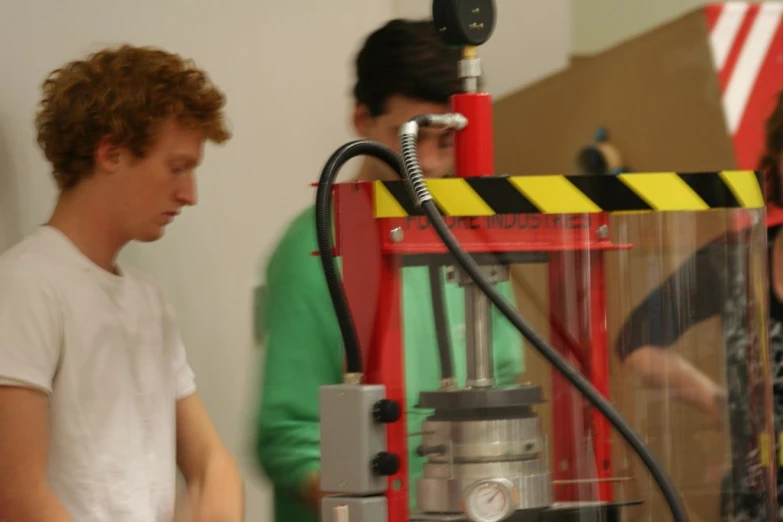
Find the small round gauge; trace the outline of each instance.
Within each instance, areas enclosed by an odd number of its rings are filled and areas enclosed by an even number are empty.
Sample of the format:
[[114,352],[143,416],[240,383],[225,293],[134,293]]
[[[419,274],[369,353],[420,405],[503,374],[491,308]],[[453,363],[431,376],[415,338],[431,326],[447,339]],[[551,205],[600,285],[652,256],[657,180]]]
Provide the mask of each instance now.
[[472,522],[498,522],[508,517],[516,508],[515,489],[512,483],[506,479],[492,479],[477,482],[471,485],[465,493],[465,513]]

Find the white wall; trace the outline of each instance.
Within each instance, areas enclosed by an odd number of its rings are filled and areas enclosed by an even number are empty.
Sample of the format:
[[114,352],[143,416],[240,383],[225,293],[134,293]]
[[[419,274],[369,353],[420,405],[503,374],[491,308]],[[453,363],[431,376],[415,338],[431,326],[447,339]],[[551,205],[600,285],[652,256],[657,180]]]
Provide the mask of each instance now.
[[[284,1],[138,0],[130,4],[93,0],[0,2],[0,197],[0,252],[47,219],[55,193],[46,165],[35,145],[32,121],[41,81],[47,72],[66,61],[104,45],[125,42],[161,46],[194,58],[228,94],[228,111],[236,137],[224,148],[209,148],[199,175],[200,205],[185,212],[158,243],[127,248],[122,257],[156,275],[175,305],[203,398],[220,431],[232,450],[239,454],[249,480],[249,521],[269,521],[270,491],[250,461],[248,432],[256,396],[259,351],[254,348],[252,336],[252,296],[258,265],[289,218],[315,197],[310,185],[333,150],[351,137],[348,116],[352,57],[361,36],[392,16],[418,16],[429,12],[429,0],[288,0]],[[513,4],[524,0],[499,0],[501,22],[495,37],[482,53],[491,76],[489,86],[497,96],[566,64],[569,27],[567,0],[528,3],[524,13]]]

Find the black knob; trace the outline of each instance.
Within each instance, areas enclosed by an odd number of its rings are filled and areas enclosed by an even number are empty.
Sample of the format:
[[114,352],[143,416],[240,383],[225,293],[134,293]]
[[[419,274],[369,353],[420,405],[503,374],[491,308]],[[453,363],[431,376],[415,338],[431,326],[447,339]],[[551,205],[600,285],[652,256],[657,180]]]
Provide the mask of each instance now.
[[373,470],[375,474],[383,476],[390,476],[396,474],[400,468],[400,460],[398,455],[387,452],[382,452],[377,454],[372,463]]
[[385,399],[383,399],[375,403],[373,410],[373,415],[376,421],[382,423],[389,423],[396,422],[401,416],[401,409],[399,405],[396,401]]

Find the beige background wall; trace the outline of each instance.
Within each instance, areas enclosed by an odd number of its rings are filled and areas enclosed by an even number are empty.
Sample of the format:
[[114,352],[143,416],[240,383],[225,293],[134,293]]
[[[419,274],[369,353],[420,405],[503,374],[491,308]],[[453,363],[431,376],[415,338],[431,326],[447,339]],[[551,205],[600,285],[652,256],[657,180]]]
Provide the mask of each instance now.
[[[227,93],[235,138],[224,148],[209,147],[199,174],[200,205],[183,213],[159,243],[128,248],[122,258],[150,272],[161,282],[176,308],[201,393],[219,431],[240,459],[248,478],[248,521],[265,522],[271,519],[271,490],[252,462],[249,431],[256,401],[261,353],[254,344],[252,322],[254,288],[260,283],[256,270],[290,218],[315,200],[315,191],[310,187],[333,150],[352,138],[349,117],[353,54],[365,34],[393,16],[417,17],[429,14],[429,0],[288,0],[284,1],[136,0],[132,4],[94,0],[0,1],[0,190],[0,252],[45,221],[56,194],[45,163],[35,145],[32,124],[40,83],[47,72],[64,62],[103,45],[124,42],[162,46],[194,58]],[[488,86],[495,93],[521,86],[567,63],[570,21],[568,0],[528,3],[521,17],[518,0],[498,0],[502,20],[492,44],[481,52],[492,75]],[[519,53],[535,41],[536,53]]]
[[[724,3],[719,0],[708,2],[696,0],[571,0],[572,26],[572,49],[575,54],[588,54],[598,52],[656,27],[678,16],[707,3]],[[527,4],[528,0],[521,0]]]

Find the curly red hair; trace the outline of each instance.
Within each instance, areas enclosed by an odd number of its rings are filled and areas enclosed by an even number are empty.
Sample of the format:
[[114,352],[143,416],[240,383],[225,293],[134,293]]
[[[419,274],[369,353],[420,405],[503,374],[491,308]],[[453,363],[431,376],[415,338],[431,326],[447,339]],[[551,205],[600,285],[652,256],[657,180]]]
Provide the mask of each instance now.
[[103,50],[90,55],[86,59],[71,62],[51,72],[42,84],[43,94],[36,117],[37,141],[51,165],[56,183],[61,190],[73,187],[94,171],[94,155],[100,141],[108,136],[115,145],[126,148],[138,157],[143,157],[155,140],[157,130],[163,121],[172,117],[185,126],[202,129],[207,140],[216,143],[225,143],[231,136],[224,119],[225,95],[211,82],[206,73],[178,55],[153,48],[124,45],[117,48]]

